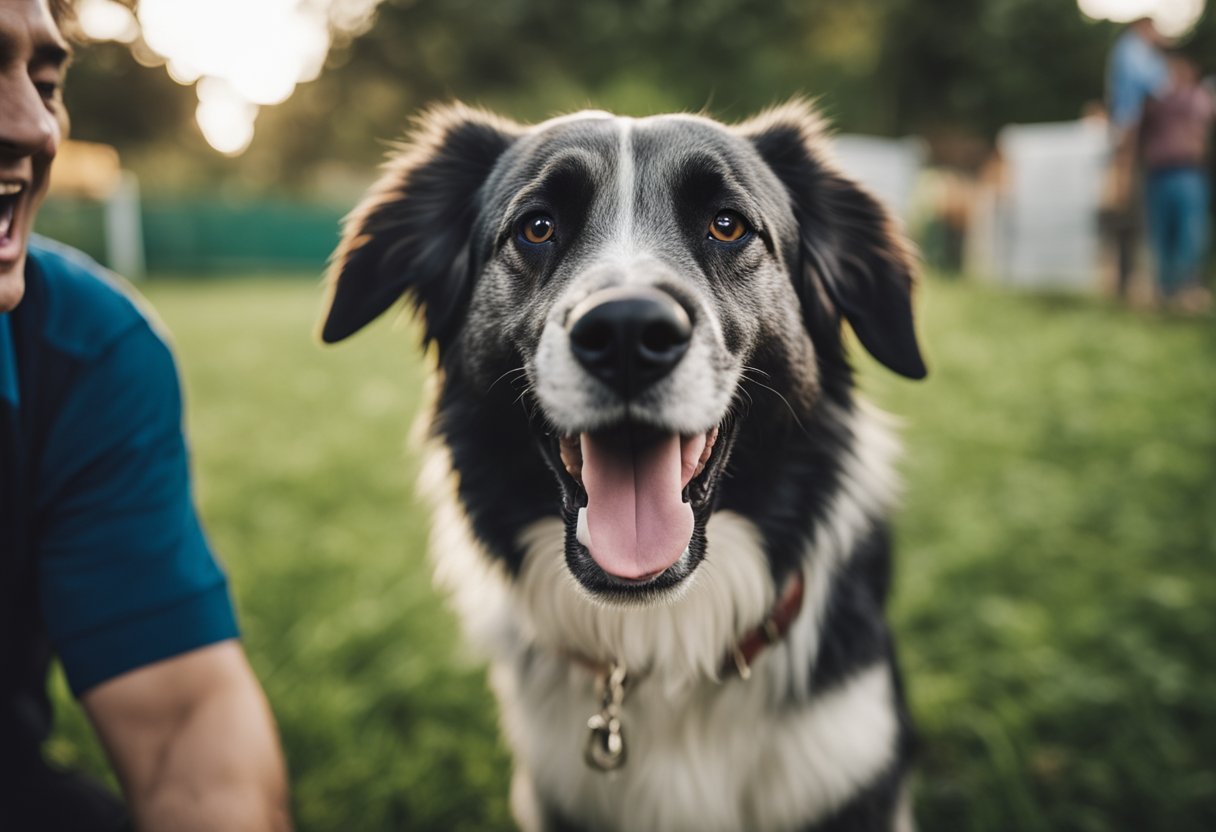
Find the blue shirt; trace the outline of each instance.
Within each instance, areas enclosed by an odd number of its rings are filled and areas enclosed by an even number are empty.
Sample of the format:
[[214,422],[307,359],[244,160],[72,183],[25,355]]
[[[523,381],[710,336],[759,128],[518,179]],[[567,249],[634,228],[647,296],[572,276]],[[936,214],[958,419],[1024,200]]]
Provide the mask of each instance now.
[[5,756],[5,735],[39,744],[50,726],[44,683],[51,650],[59,654],[71,689],[77,694],[128,671],[238,634],[224,576],[205,540],[193,503],[178,378],[172,354],[154,326],[119,282],[79,253],[35,237],[27,254],[25,297],[15,310],[0,315],[0,757]]
[[1146,99],[1160,95],[1168,89],[1170,79],[1167,61],[1161,51],[1155,47],[1133,30],[1128,29],[1118,38],[1112,48],[1107,67],[1107,88],[1109,117],[1112,125],[1121,131],[1133,126],[1140,118]]

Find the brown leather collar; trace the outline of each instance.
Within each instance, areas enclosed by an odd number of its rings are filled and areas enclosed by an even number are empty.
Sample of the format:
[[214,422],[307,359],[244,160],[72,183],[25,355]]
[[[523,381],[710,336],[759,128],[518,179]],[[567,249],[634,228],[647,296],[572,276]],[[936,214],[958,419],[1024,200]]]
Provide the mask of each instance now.
[[766,618],[756,627],[746,633],[737,641],[723,661],[720,675],[725,678],[734,673],[746,681],[751,675],[751,664],[763,650],[784,638],[801,611],[804,597],[804,579],[801,571],[795,571],[787,581],[780,596]]
[[[745,633],[726,653],[720,666],[719,677],[724,680],[736,675],[744,680],[751,679],[751,663],[767,648],[779,642],[786,636],[802,610],[805,582],[801,571],[795,571],[787,581],[779,597],[767,616],[755,627]],[[565,651],[567,658],[599,676],[606,678],[615,664],[608,662],[602,662],[573,651]]]

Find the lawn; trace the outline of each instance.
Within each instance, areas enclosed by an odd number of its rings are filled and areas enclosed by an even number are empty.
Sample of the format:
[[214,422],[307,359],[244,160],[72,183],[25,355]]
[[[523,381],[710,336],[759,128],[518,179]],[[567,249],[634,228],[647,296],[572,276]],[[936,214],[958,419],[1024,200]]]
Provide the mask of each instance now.
[[[927,283],[920,307],[931,375],[925,383],[905,383],[861,358],[863,385],[873,399],[904,421],[906,497],[897,523],[899,555],[892,614],[922,742],[917,801],[922,830],[1210,830],[1216,827],[1216,333],[1212,320],[1185,321],[1128,312],[1099,302],[1011,295],[986,286],[941,280]],[[313,280],[255,279],[145,283],[144,290],[174,332],[186,384],[200,506],[213,541],[229,569],[252,661],[275,708],[289,761],[298,826],[302,830],[510,830],[506,798],[509,764],[480,665],[461,645],[454,620],[432,587],[424,551],[426,519],[411,497],[417,462],[406,443],[424,375],[410,328],[381,323],[345,345],[323,349],[310,339],[321,293]],[[50,751],[59,761],[105,770],[98,748],[57,678],[60,724]]]

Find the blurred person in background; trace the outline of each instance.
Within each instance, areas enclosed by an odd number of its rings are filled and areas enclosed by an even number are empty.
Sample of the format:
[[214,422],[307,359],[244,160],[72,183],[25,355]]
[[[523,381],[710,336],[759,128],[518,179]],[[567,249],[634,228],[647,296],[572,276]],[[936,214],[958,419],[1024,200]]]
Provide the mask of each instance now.
[[1110,172],[1110,224],[1116,250],[1117,272],[1116,288],[1119,296],[1127,296],[1135,266],[1143,206],[1137,166],[1137,139],[1146,101],[1165,93],[1169,86],[1169,71],[1163,50],[1168,40],[1157,30],[1152,18],[1142,17],[1128,24],[1111,49],[1106,72],[1107,112],[1111,130],[1112,156]]
[[1134,134],[1148,99],[1161,95],[1168,89],[1170,77],[1166,56],[1163,51],[1168,45],[1168,41],[1157,29],[1151,17],[1143,17],[1128,24],[1111,49],[1107,68],[1108,114],[1118,139],[1124,139]]
[[[279,830],[288,828],[286,777],[271,712],[241,648],[224,574],[210,552],[193,507],[178,379],[172,356],[157,328],[123,287],[83,255],[30,235],[33,221],[48,187],[50,168],[68,121],[60,95],[70,51],[59,26],[72,11],[65,0],[0,0],[0,829],[11,832],[30,830]],[[44,762],[41,749],[52,725],[46,686],[51,651],[59,653],[70,687],[81,702],[119,777],[130,809],[100,785]]]
[[1210,190],[1207,167],[1210,134],[1216,114],[1216,102],[1211,89],[1201,83],[1198,66],[1180,53],[1169,59],[1171,84],[1168,92],[1146,104],[1140,136],[1141,159],[1145,170],[1145,193],[1149,240],[1154,257],[1159,295],[1164,302],[1182,311],[1195,312],[1206,310],[1211,296],[1202,284],[1202,271],[1207,255]]

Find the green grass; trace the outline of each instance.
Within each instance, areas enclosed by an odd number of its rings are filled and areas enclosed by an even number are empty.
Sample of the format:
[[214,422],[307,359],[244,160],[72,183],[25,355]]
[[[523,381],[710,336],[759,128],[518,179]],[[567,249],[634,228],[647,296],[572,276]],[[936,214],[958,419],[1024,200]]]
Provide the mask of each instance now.
[[[920,311],[932,376],[923,384],[903,382],[863,359],[863,387],[905,423],[905,506],[898,519],[898,569],[892,614],[922,742],[918,795],[920,827],[932,830],[1209,830],[1216,827],[1216,444],[1216,331],[1212,323],[1141,316],[1098,303],[1011,295],[981,286],[937,280],[926,285]],[[405,444],[424,378],[410,329],[380,324],[339,348],[321,349],[309,338],[320,294],[310,281],[149,282],[144,289],[174,332],[186,383],[201,511],[232,578],[249,653],[277,714],[290,766],[300,830],[487,830],[511,828],[506,802],[509,765],[482,670],[461,646],[456,623],[432,588],[424,550],[426,518],[410,497],[417,464]],[[50,750],[57,759],[101,771],[105,767],[83,719],[56,680],[61,724]]]

